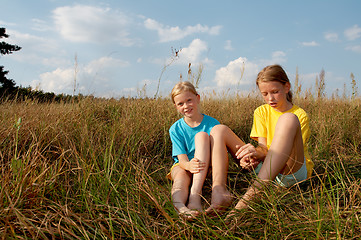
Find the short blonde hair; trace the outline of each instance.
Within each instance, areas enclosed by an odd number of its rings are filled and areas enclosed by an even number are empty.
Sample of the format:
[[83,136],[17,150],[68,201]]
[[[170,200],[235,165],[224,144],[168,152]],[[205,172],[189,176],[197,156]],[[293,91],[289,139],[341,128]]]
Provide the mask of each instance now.
[[176,84],[173,88],[171,92],[171,98],[173,103],[175,103],[174,98],[178,95],[182,93],[187,91],[192,93],[196,95],[199,95],[194,86],[191,82],[187,81],[183,81],[185,82],[180,82]]

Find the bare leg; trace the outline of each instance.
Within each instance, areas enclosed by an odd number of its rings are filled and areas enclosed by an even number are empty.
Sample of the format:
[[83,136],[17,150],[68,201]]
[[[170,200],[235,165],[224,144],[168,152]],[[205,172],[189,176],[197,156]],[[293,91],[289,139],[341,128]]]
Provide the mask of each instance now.
[[226,186],[227,182],[228,164],[229,164],[228,155],[228,149],[233,156],[237,150],[236,145],[243,146],[244,143],[231,129],[224,125],[218,125],[213,127],[211,133],[211,150],[212,154],[211,158],[212,170],[212,191],[211,206],[206,210],[208,214],[216,210],[221,210],[226,207],[230,206],[232,201],[232,194],[228,191]]
[[194,214],[198,214],[196,212],[194,213],[185,205],[188,199],[189,189],[192,177],[191,173],[188,172],[179,166],[175,166],[172,170],[171,175],[172,175],[173,183],[171,194],[172,194],[172,201],[174,206],[179,213],[189,215],[191,218]]
[[195,155],[194,157],[201,161],[205,163],[205,168],[198,173],[193,174],[193,179],[189,197],[189,202],[187,207],[190,209],[196,209],[202,212],[201,198],[203,185],[206,178],[209,167],[210,159],[210,140],[209,135],[205,132],[198,132],[195,137]]
[[272,143],[258,175],[258,180],[254,182],[236,206],[236,209],[247,208],[247,201],[252,200],[255,195],[257,195],[262,184],[274,180],[279,173],[286,175],[297,172],[302,166],[304,162],[304,153],[301,129],[297,116],[291,113],[284,113],[279,119],[277,123],[274,137]]

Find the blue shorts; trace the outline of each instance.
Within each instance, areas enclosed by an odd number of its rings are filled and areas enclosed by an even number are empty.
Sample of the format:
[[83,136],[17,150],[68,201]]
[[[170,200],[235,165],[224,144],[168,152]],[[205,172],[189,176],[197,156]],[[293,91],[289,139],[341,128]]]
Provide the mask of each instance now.
[[[304,160],[304,163],[300,169],[296,172],[292,174],[287,175],[279,174],[276,176],[275,181],[277,184],[283,187],[289,187],[297,183],[307,179],[307,172],[306,163]],[[258,174],[262,166],[262,163],[261,163],[256,167],[255,172]]]

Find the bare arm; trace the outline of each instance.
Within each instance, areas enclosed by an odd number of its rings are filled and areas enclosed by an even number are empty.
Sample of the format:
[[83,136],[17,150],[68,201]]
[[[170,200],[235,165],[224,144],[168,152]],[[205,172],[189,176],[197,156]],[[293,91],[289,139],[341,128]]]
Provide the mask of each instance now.
[[185,154],[179,154],[178,157],[180,167],[192,173],[193,174],[198,173],[202,170],[203,170],[206,164],[203,162],[196,158],[194,158],[189,161],[188,156]]
[[263,162],[266,156],[268,151],[267,146],[267,139],[263,137],[259,137],[258,140],[258,145],[256,149],[258,153],[258,159]]

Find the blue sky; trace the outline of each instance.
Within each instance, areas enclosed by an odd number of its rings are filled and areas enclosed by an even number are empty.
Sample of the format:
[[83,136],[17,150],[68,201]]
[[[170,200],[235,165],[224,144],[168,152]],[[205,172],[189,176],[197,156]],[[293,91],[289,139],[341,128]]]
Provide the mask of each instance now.
[[[167,96],[182,74],[183,80],[187,80],[188,63],[191,63],[193,73],[198,73],[199,65],[203,67],[201,82],[199,87],[200,91],[221,93],[237,91],[248,92],[255,89],[256,74],[266,65],[278,63],[284,67],[293,83],[297,67],[303,90],[314,88],[316,76],[325,69],[326,93],[330,95],[339,89],[341,95],[345,85],[349,92],[351,88],[351,72],[359,83],[361,73],[361,1],[352,0],[344,1],[285,1],[235,1],[225,0],[221,1],[121,0],[98,1],[92,0],[39,0],[35,1],[1,0],[0,26],[5,27],[10,37],[5,42],[21,46],[22,50],[13,54],[0,57],[0,64],[10,71],[8,77],[14,79],[17,85],[28,86],[50,92],[72,94],[73,92],[102,97],[154,96],[160,78],[160,95]],[[174,52],[179,50],[178,57],[174,57]]]

